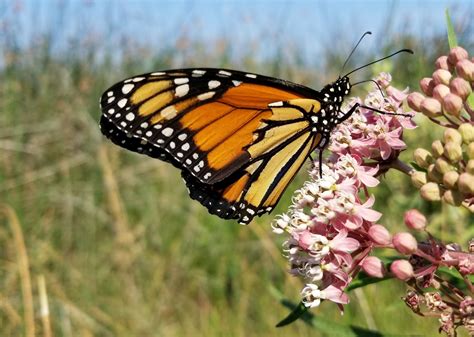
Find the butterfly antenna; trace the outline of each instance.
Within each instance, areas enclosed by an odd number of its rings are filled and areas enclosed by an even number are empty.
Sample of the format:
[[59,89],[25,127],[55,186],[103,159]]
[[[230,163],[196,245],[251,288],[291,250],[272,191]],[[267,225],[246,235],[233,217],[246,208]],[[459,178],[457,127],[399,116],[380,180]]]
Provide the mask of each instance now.
[[392,57],[400,53],[404,52],[412,54],[414,54],[414,52],[410,49],[402,49],[400,50],[382,58],[375,60],[357,68],[344,75],[344,77],[346,77],[355,72],[361,69],[373,64],[384,60]]
[[383,97],[385,98],[386,97],[385,94],[384,94],[382,89],[378,82],[372,79],[370,79],[368,80],[360,81],[352,84],[352,86],[354,86],[360,84],[369,82],[373,82],[376,85],[380,92],[382,96]]
[[339,78],[341,74],[343,72],[346,65],[353,54],[357,48],[358,46],[366,35],[370,35],[372,34],[369,30],[362,35],[355,46],[352,50],[349,55],[346,59],[339,74]]

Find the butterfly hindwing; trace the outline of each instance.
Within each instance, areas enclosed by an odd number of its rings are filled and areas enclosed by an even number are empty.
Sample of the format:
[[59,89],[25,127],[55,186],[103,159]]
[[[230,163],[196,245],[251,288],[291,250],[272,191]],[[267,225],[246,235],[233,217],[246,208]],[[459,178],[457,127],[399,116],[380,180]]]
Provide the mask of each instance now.
[[[310,112],[317,113],[320,105],[316,100],[304,99],[298,99],[287,102],[277,102],[278,107],[272,108],[273,114],[272,118],[267,120],[264,126],[259,132],[258,138],[247,150],[252,154],[253,161],[231,176],[213,185],[203,184],[195,179],[184,170],[182,174],[192,198],[201,202],[212,213],[224,218],[233,218],[244,224],[250,222],[254,216],[271,211],[281,197],[284,191],[304,162],[312,150],[318,146],[322,140],[321,134],[309,132],[309,123],[300,118],[301,114]],[[288,118],[283,124],[281,118],[285,113]],[[316,110],[303,110],[307,108]]]
[[115,143],[130,150],[142,153],[170,162],[181,170],[192,197],[198,200],[213,213],[225,218],[233,218],[247,224],[256,214],[270,211],[279,199],[288,184],[316,144],[320,135],[311,132],[309,114],[316,113],[320,110],[320,100],[303,98],[309,96],[317,98],[319,93],[311,89],[288,82],[262,76],[227,70],[209,69],[187,69],[147,74],[120,82],[105,92],[101,100],[103,115],[101,121],[102,132]]
[[253,166],[214,185],[204,184],[195,179],[184,170],[182,175],[190,192],[191,197],[201,202],[212,214],[216,214],[224,218],[235,219],[244,224],[250,222],[254,216],[271,211],[282,195],[285,189],[303,163],[309,153],[311,141],[310,137],[303,136],[288,145],[286,150],[273,157],[267,157],[259,161]]

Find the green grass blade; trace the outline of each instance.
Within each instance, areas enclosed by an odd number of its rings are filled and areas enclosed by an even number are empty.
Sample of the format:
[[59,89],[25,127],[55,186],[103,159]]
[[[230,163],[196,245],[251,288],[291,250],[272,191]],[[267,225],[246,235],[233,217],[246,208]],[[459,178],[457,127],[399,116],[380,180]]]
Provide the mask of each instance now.
[[[367,329],[352,325],[345,325],[336,323],[333,321],[318,317],[312,313],[306,310],[300,317],[303,322],[313,327],[324,336],[354,337],[400,337],[404,335],[383,334],[379,332]],[[292,312],[298,311],[301,304],[297,305],[288,300],[282,299],[281,302],[284,306],[292,310]],[[280,327],[284,325],[276,325]]]
[[450,49],[454,48],[454,47],[458,46],[457,38],[456,35],[451,19],[448,8],[445,12],[446,17],[447,33],[448,37],[448,41]]

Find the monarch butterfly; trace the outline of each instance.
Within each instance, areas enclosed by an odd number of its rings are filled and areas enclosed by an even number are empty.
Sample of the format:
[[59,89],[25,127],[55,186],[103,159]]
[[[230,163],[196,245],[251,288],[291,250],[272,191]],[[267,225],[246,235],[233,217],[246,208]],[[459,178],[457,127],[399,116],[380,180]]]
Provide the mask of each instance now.
[[[191,198],[198,200],[211,213],[225,219],[235,219],[247,225],[254,217],[271,211],[280,199],[284,191],[299,169],[314,150],[319,150],[320,155],[328,143],[332,129],[348,118],[360,105],[355,105],[347,112],[341,111],[341,106],[352,87],[348,76],[360,67],[330,83],[320,91],[287,81],[257,74],[225,69],[201,68],[183,69],[154,72],[129,78],[114,85],[101,96],[100,105],[103,113],[100,120],[101,132],[114,143],[129,150],[147,155],[170,163],[180,169]],[[408,49],[404,49],[366,65],[370,65]]]

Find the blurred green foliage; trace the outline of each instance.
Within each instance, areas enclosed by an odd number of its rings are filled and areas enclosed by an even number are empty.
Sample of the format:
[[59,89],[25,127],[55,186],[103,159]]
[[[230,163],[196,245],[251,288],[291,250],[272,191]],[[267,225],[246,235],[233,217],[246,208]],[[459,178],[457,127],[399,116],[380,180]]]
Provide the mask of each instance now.
[[[277,40],[275,57],[262,61],[254,60],[251,47],[236,60],[229,42],[224,39],[211,44],[180,40],[156,54],[152,50],[125,43],[119,49],[98,53],[96,44],[78,40],[72,44],[67,53],[54,54],[51,38],[47,36],[25,49],[17,48],[15,43],[4,44],[0,77],[0,203],[3,211],[7,206],[18,218],[27,252],[35,317],[33,323],[38,336],[47,336],[42,318],[38,277],[45,276],[53,336],[294,336],[321,335],[318,331],[300,322],[281,329],[273,326],[289,312],[272,295],[268,288],[274,287],[297,303],[302,283],[286,274],[286,261],[281,255],[279,238],[271,233],[270,223],[274,215],[286,210],[293,192],[307,177],[305,170],[301,171],[272,215],[260,218],[250,226],[245,228],[209,215],[204,208],[188,197],[177,170],[159,161],[125,151],[104,140],[98,128],[98,99],[103,91],[113,83],[127,76],[171,67],[209,65],[234,68],[276,76],[318,88],[336,77],[348,50],[327,49],[322,65],[316,67],[303,63],[296,50]],[[398,298],[404,294],[404,286],[392,280],[353,291],[351,302],[342,318],[335,306],[325,303],[314,312],[325,319],[400,335],[436,335],[438,322],[413,315]],[[445,240],[465,243],[474,233],[467,226],[467,214],[454,209],[421,201],[407,177],[398,172],[388,172],[380,187],[374,189],[377,199],[376,208],[385,214],[381,222],[393,229],[402,229],[403,211],[414,206],[429,214],[433,233]],[[28,292],[21,266],[21,248],[13,236],[14,219],[1,212],[0,223],[0,336],[22,336],[28,323],[24,318],[26,311],[24,299]],[[372,72],[391,71],[398,87],[409,86],[416,89],[418,80],[431,73],[436,56],[448,50],[445,36],[437,36],[426,42],[406,33],[384,38],[378,56],[402,47],[414,48],[416,55],[396,58],[371,68]],[[420,127],[405,134],[409,149],[402,157],[408,161],[414,148],[421,145],[427,146],[439,132],[419,116]],[[373,59],[376,55],[361,52],[347,68]]]

